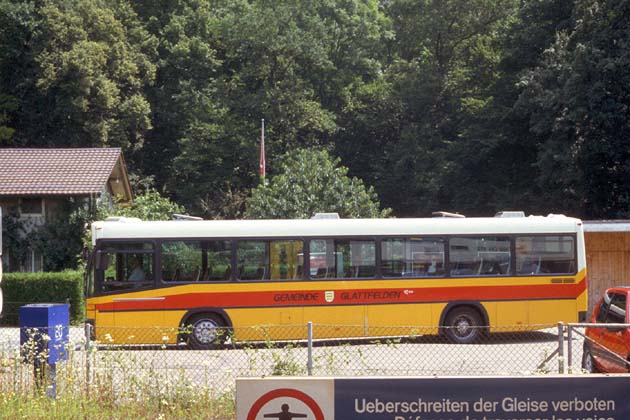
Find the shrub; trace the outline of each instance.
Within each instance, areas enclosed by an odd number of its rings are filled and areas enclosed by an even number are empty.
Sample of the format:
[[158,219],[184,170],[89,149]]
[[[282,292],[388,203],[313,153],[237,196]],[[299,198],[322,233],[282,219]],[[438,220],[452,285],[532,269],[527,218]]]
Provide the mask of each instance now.
[[19,325],[19,307],[27,304],[38,303],[70,303],[70,322],[75,323],[82,322],[84,317],[83,282],[83,271],[63,271],[61,272],[15,273],[5,273],[2,288],[4,296],[4,303],[3,316],[0,323],[4,325]]

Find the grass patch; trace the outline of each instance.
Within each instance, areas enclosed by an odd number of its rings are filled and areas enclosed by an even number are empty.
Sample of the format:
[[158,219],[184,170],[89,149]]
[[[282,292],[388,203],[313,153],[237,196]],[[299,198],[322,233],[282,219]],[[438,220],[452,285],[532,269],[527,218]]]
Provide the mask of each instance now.
[[0,419],[57,420],[79,419],[102,420],[124,419],[145,420],[181,420],[185,419],[220,420],[235,420],[234,394],[227,394],[217,398],[206,399],[202,396],[192,400],[182,401],[163,399],[158,400],[120,401],[100,400],[97,395],[93,398],[73,398],[62,396],[55,400],[42,395],[29,396],[12,394],[0,394]]

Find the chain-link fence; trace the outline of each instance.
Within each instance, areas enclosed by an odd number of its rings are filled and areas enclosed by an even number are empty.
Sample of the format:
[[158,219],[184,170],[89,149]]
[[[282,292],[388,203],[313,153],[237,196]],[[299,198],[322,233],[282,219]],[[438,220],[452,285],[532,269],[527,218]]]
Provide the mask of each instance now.
[[[57,364],[56,385],[59,392],[65,393],[137,396],[202,392],[223,393],[233,388],[235,378],[281,375],[344,376],[517,375],[576,372],[581,370],[584,329],[578,325],[565,326],[560,324],[513,327],[505,331],[494,329],[490,334],[485,332],[476,342],[469,344],[453,344],[445,338],[444,330],[433,327],[381,328],[372,332],[373,338],[342,338],[322,340],[238,341],[231,337],[266,337],[271,327],[259,326],[230,330],[223,343],[210,350],[192,350],[185,344],[137,345],[125,344],[130,341],[141,341],[144,335],[163,335],[166,343],[173,329],[155,327],[118,330],[108,326],[106,337],[128,337],[117,342],[113,339],[98,342],[87,340],[84,327],[69,327],[70,342],[66,350],[68,359]],[[24,363],[25,346],[20,347],[20,332],[18,328],[2,328],[0,332],[0,392],[26,393],[36,387],[32,364]],[[301,336],[351,336],[359,326],[312,325],[274,326],[274,335]],[[403,329],[409,334],[401,335]]]

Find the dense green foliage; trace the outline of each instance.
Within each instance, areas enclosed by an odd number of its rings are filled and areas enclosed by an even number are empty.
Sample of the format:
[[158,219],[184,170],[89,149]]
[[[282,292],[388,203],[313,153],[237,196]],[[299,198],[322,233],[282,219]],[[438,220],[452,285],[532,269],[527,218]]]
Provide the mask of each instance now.
[[90,219],[90,214],[83,201],[69,198],[59,201],[53,218],[49,218],[45,224],[36,223],[34,219],[22,218],[14,213],[3,214],[2,225],[4,230],[3,245],[9,252],[13,260],[23,266],[31,251],[36,251],[37,255],[43,255],[43,271],[60,271],[64,269],[77,269],[80,265],[80,254],[83,247],[81,239],[84,233],[86,223]]
[[[212,219],[260,214],[247,197],[261,193],[257,176],[260,120],[265,119],[269,179],[286,174],[285,153],[303,148],[322,148],[380,196],[380,202],[397,216],[427,216],[433,210],[459,211],[471,215],[489,215],[498,210],[517,209],[538,213],[561,212],[590,219],[630,216],[629,94],[630,0],[342,0],[272,2],[261,0],[150,0],[136,3],[128,0],[0,0],[0,147],[121,146],[131,173],[139,179],[154,179],[154,187],[193,214]],[[306,168],[299,176],[313,176],[313,168]]]
[[84,315],[83,286],[83,271],[64,271],[54,273],[5,273],[2,285],[4,300],[3,316],[0,320],[3,325],[18,325],[19,315],[19,307],[27,304],[38,303],[70,303],[70,321],[74,323],[83,321]]
[[[95,212],[89,216],[89,221],[100,220],[104,220],[110,217],[118,216],[138,218],[142,220],[154,221],[163,220],[170,220],[174,214],[182,214],[184,211],[181,206],[162,196],[155,189],[149,188],[142,192],[140,192],[136,195],[132,204],[123,206],[113,202],[113,204],[101,201],[97,206]],[[82,241],[83,247],[91,248],[91,241],[92,233],[90,229],[85,229],[80,235],[71,238]]]
[[122,206],[115,203],[112,207],[108,204],[102,203],[97,207],[97,213],[95,217],[98,220],[103,220],[110,216],[117,216],[134,217],[149,221],[166,220],[170,220],[173,214],[180,214],[184,213],[183,207],[162,196],[159,192],[150,188],[144,192],[136,195],[133,201],[130,205]]
[[325,150],[299,149],[284,156],[281,162],[281,173],[273,177],[268,185],[264,182],[252,192],[252,196],[248,199],[246,217],[254,219],[297,218],[308,218],[316,213],[337,212],[341,218],[367,218],[386,217],[391,210],[380,210],[377,197],[372,188],[366,188],[360,179],[347,177],[347,168],[338,166],[339,159],[333,161]]

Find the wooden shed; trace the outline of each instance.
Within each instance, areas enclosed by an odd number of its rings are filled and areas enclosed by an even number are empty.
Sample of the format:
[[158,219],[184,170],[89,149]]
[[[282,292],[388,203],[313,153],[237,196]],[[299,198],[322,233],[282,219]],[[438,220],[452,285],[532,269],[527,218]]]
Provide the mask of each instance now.
[[613,221],[584,221],[585,241],[588,276],[589,312],[594,306],[596,302],[606,288],[621,285],[630,285],[630,220],[615,220]]

